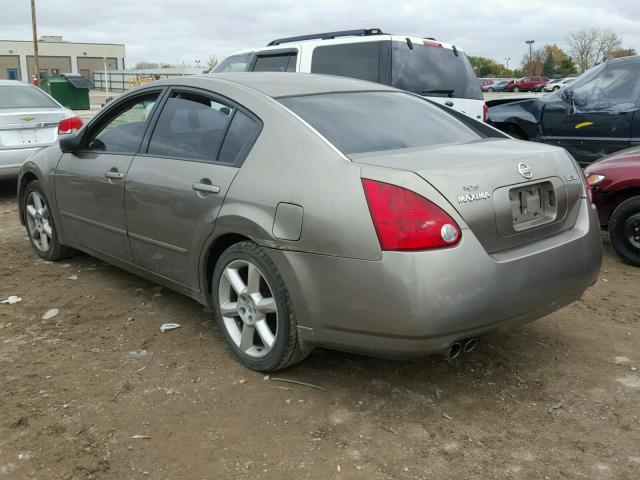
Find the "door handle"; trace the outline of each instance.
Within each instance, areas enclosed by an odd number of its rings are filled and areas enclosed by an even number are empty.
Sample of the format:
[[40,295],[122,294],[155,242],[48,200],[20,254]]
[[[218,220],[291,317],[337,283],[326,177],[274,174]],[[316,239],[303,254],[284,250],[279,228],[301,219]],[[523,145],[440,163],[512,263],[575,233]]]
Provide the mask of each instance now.
[[209,183],[198,182],[194,182],[193,184],[192,182],[192,189],[196,191],[208,193],[212,193],[216,194],[220,192],[220,187],[216,185],[213,185]]
[[113,179],[123,179],[124,177],[124,173],[122,173],[115,171],[108,171],[104,174],[106,178]]

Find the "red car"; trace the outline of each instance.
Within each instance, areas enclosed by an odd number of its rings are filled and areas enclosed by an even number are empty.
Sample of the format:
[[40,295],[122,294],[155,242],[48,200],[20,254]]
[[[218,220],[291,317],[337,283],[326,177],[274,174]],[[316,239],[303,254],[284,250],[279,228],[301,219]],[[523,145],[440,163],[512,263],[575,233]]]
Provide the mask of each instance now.
[[542,76],[529,76],[515,80],[506,85],[506,90],[516,92],[532,91],[538,86],[544,86],[549,82],[549,78]]
[[626,263],[636,266],[640,266],[640,146],[617,152],[591,164],[584,170],[593,194],[594,202],[598,210],[601,226],[608,231],[611,243],[615,250]]

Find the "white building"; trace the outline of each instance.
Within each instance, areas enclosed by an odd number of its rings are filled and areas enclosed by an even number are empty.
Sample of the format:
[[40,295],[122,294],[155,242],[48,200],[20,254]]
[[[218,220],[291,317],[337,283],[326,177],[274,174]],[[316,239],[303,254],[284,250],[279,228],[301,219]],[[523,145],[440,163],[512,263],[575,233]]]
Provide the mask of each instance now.
[[[119,44],[80,43],[63,41],[62,36],[42,36],[38,43],[40,78],[48,76],[56,76],[62,73],[78,73],[93,81],[93,71],[104,71],[106,63],[107,70],[125,69],[125,45]],[[33,41],[0,40],[0,79],[16,79],[26,81],[30,81],[35,72]]]

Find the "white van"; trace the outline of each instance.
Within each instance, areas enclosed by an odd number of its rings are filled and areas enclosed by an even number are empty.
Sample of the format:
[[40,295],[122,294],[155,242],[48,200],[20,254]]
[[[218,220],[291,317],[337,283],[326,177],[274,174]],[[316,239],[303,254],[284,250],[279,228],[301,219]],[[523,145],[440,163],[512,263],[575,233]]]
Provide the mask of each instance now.
[[229,56],[213,69],[211,73],[238,71],[272,71],[318,73],[345,76],[377,82],[415,93],[466,114],[477,120],[486,120],[486,109],[477,77],[463,50],[432,38],[410,37],[383,33],[379,28],[324,33],[277,39],[271,42],[265,47],[238,52]]

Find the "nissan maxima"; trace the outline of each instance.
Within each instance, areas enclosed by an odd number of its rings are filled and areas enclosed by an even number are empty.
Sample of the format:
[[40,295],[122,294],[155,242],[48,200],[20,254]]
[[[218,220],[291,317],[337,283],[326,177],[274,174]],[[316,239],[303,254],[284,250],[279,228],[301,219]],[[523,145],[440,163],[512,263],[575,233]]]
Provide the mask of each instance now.
[[299,361],[316,346],[387,356],[408,356],[442,352],[452,357],[474,348],[478,336],[523,325],[577,300],[596,279],[601,261],[599,223],[581,170],[565,149],[515,140],[489,126],[413,94],[356,79],[297,73],[229,73],[161,81],[130,91],[109,104],[76,134],[34,154],[23,166],[19,181],[20,214],[36,254],[54,262],[80,250],[180,292],[212,308],[232,352],[243,365],[259,371],[275,371]]

